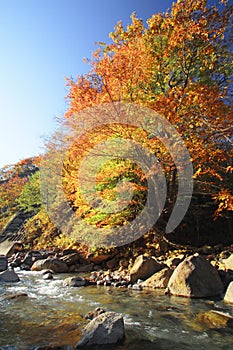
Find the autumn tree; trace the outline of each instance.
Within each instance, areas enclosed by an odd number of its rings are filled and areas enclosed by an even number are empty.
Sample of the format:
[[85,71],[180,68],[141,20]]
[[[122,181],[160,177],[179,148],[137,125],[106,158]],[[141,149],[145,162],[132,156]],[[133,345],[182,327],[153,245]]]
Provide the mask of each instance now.
[[[124,102],[137,104],[151,109],[164,116],[175,128],[184,141],[191,156],[194,172],[194,193],[210,196],[219,203],[214,215],[225,215],[232,210],[232,93],[232,19],[233,7],[226,1],[221,1],[213,6],[208,6],[206,0],[178,0],[167,13],[154,14],[148,20],[146,26],[134,13],[131,17],[132,23],[125,28],[120,21],[111,34],[112,44],[101,44],[94,56],[89,73],[74,80],[67,79],[68,91],[69,108],[62,123],[82,135],[82,111],[105,103]],[[168,191],[166,205],[163,212],[163,217],[166,222],[173,209],[177,195],[178,178],[174,160],[162,142],[141,128],[133,128],[116,121],[114,126],[105,125],[99,128],[94,127],[95,123],[90,115],[90,126],[93,125],[93,130],[79,138],[78,142],[73,144],[68,153],[64,163],[63,182],[67,198],[73,209],[87,220],[91,220],[98,225],[108,225],[116,219],[116,215],[97,217],[93,208],[84,204],[76,176],[83,158],[96,144],[115,137],[129,138],[146,146],[159,160],[163,167],[166,177]],[[140,191],[131,204],[138,205],[137,198],[143,201],[147,189],[140,169],[136,169],[134,164],[119,167],[119,159],[108,164],[101,170],[99,189],[104,197],[114,195],[114,184],[117,178],[130,172],[133,176],[135,185]],[[119,221],[130,216],[127,211]],[[131,215],[133,210],[131,205]]]
[[38,157],[31,157],[23,160],[15,164],[11,165],[7,165],[3,167],[0,171],[0,228],[2,228],[14,213],[20,209],[17,200],[19,197],[30,176],[31,175],[38,170]]
[[29,180],[28,181],[24,186],[22,191],[18,197],[17,197],[16,201],[20,209],[21,209],[26,212],[34,211],[38,211],[41,207],[42,203],[41,204],[40,185],[40,180],[39,171],[37,171],[37,172],[30,176]]

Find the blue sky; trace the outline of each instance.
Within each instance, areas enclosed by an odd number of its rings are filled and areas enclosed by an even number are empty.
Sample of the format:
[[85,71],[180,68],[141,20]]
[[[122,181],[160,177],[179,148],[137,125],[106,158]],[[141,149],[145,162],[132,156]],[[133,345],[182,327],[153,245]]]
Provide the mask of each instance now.
[[140,18],[146,19],[154,13],[164,11],[171,6],[172,1],[168,0],[85,0],[0,0],[0,46],[1,52],[0,63],[0,166],[14,163],[24,158],[39,154],[43,151],[43,138],[50,135],[56,127],[56,117],[63,115],[67,107],[65,100],[67,92],[64,77],[75,77],[88,71],[88,65],[83,63],[83,58],[91,58],[91,53],[96,49],[95,42],[109,40],[108,35],[113,29],[118,20],[122,20],[124,24],[130,23],[130,15],[134,10]]

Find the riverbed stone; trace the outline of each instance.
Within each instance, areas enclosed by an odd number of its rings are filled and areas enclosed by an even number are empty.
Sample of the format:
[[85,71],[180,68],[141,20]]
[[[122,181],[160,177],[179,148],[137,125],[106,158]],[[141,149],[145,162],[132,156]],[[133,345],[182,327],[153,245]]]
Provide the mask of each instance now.
[[53,274],[49,272],[45,274],[43,274],[43,279],[46,280],[52,280],[53,278]]
[[52,270],[57,273],[65,273],[69,271],[69,268],[67,264],[58,258],[56,258],[50,257],[46,259],[38,260],[32,265],[31,270],[34,271],[40,271],[44,269],[48,269]]
[[31,271],[41,271],[45,269],[44,266],[44,262],[47,260],[45,259],[42,259],[35,261],[31,267]]
[[35,261],[40,260],[38,259],[42,259],[42,253],[40,251],[34,250],[32,251],[27,252],[25,256],[24,257],[21,262],[21,266],[26,267],[26,269],[31,267]]
[[233,282],[231,282],[228,287],[225,294],[224,298],[224,302],[231,303],[233,304]]
[[220,295],[223,291],[224,287],[217,270],[203,257],[198,254],[193,255],[188,257],[182,262],[177,266],[169,280],[168,285],[166,291],[168,294],[180,296],[189,297],[199,298],[208,297]]
[[221,312],[217,310],[210,310],[206,312],[200,312],[196,317],[196,321],[203,323],[210,328],[223,328],[228,327],[233,328],[233,317],[231,316],[227,313]]
[[6,270],[0,273],[0,282],[19,282],[20,280],[19,276],[12,270]]
[[167,286],[170,278],[173,272],[173,270],[168,268],[165,268],[154,274],[149,278],[140,284],[144,288],[151,288],[155,289],[158,288],[165,289]]
[[74,277],[69,277],[64,280],[63,283],[64,286],[73,287],[80,287],[84,286],[88,284],[88,282],[85,278],[78,276],[72,276]]
[[123,341],[125,333],[123,316],[121,314],[113,312],[106,312],[101,314],[89,322],[85,328],[84,327],[83,335],[81,339],[76,346],[76,348],[90,348],[96,345],[108,345],[110,350],[111,345],[117,344]]
[[6,294],[0,297],[0,301],[5,300],[12,300],[16,299],[19,300],[23,300],[29,297],[28,296],[26,293],[17,293],[15,294]]
[[130,270],[130,282],[134,283],[135,282],[139,279],[145,280],[155,273],[161,270],[164,266],[165,265],[159,262],[153,257],[145,256],[146,255],[141,255],[136,258],[136,259],[133,266]]
[[87,264],[87,261],[80,255],[82,254],[80,254],[76,252],[77,253],[68,254],[61,257],[60,260],[61,260],[67,264],[68,266],[75,265],[83,264]]
[[93,265],[94,267],[93,263],[90,264],[81,266],[77,269],[75,270],[78,272],[91,272],[93,269]]

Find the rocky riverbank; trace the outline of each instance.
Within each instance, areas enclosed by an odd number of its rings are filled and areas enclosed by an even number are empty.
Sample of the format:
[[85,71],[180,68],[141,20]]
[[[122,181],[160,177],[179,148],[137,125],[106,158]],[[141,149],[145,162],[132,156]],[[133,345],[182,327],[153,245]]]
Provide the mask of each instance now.
[[39,251],[19,252],[11,256],[8,260],[10,268],[19,267],[24,270],[41,271],[44,279],[52,279],[54,273],[72,273],[72,277],[67,278],[64,282],[67,286],[76,287],[91,285],[98,285],[111,286],[117,288],[128,288],[139,290],[148,288],[153,289],[163,289],[165,293],[178,296],[182,296],[194,298],[203,298],[217,296],[223,298],[226,292],[227,297],[226,300],[233,303],[228,288],[232,289],[233,275],[233,246],[221,251],[215,252],[209,247],[205,246],[195,253],[185,250],[173,250],[157,257],[146,254],[139,255],[133,259],[131,258],[123,257],[119,254],[112,255],[85,256],[74,250],[67,250],[58,252],[44,251]]
[[[204,251],[196,253],[183,250],[174,250],[157,257],[146,254],[140,254],[133,259],[116,255],[110,256],[87,257],[76,251],[67,250],[62,252],[40,251],[20,252],[11,256],[8,261],[9,269],[4,272],[15,270],[23,280],[24,276],[37,276],[38,285],[51,286],[59,281],[62,290],[77,294],[87,291],[86,286],[94,285],[89,289],[98,294],[98,290],[109,290],[109,293],[120,294],[145,295],[148,290],[151,296],[157,288],[166,299],[171,295],[186,297],[186,299],[200,298],[212,300],[218,300],[227,307],[233,303],[233,254],[230,247],[226,250],[211,255],[206,246]],[[107,315],[103,316],[105,310],[97,309],[82,316],[83,322],[82,333],[75,333],[75,338],[81,338],[75,342],[76,347],[87,347],[96,344],[100,345],[100,338],[112,345],[124,340],[124,328],[122,328],[122,317],[121,313],[112,314],[111,306],[107,306]],[[205,326],[210,329],[224,329],[228,332],[233,326],[233,315],[228,314],[221,309],[217,310],[213,303],[211,309],[204,312],[200,308],[192,322],[192,328]],[[99,330],[104,330],[105,334],[112,334],[108,329],[115,329],[114,322],[116,321],[117,328],[122,329],[120,338],[116,340],[114,333],[106,339]],[[30,295],[20,293],[16,295],[8,295],[6,300],[19,300],[23,299],[30,303]],[[106,286],[106,288],[97,288],[100,286]],[[30,271],[36,272],[30,275]],[[61,278],[58,276],[62,273]]]

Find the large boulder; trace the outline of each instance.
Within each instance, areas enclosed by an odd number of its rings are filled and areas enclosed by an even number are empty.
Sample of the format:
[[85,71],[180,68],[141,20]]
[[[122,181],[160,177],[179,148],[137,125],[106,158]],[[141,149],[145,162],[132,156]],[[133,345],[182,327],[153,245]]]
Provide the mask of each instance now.
[[224,299],[225,302],[229,303],[233,303],[233,282],[231,282],[228,287],[225,294]]
[[114,312],[106,312],[101,314],[89,322],[85,328],[84,327],[83,335],[81,339],[77,344],[76,348],[80,348],[85,347],[85,348],[92,347],[96,345],[103,345],[110,346],[122,342],[125,334],[124,323],[122,315]]
[[155,258],[143,255],[139,255],[136,259],[133,266],[130,270],[130,282],[134,283],[135,282],[139,279],[145,280],[155,273],[161,270],[164,266],[164,265],[158,262]]
[[19,276],[12,270],[6,270],[0,273],[0,282],[19,282],[20,280]]
[[140,284],[144,288],[154,288],[152,289],[160,288],[164,288],[164,290],[167,286],[170,278],[173,272],[173,270],[168,268],[165,268],[157,272]]
[[57,258],[49,257],[50,258],[39,260],[38,260],[32,265],[31,270],[34,271],[40,271],[45,269],[49,269],[57,273],[65,273],[69,271],[69,269],[68,265],[64,262]]
[[213,296],[217,296],[223,292],[224,287],[217,270],[203,257],[197,254],[188,257],[176,267],[168,283],[167,289],[167,293],[174,295],[189,297],[200,298]]

